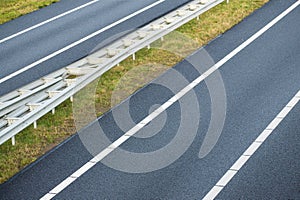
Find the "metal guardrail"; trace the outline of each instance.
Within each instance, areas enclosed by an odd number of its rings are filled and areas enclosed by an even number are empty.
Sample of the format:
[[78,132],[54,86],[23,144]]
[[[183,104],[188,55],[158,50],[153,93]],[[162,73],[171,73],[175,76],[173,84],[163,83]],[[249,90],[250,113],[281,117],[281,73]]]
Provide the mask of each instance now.
[[0,97],[0,145],[12,138],[12,144],[15,145],[15,135],[33,123],[35,129],[37,125],[36,121],[49,112],[55,113],[55,108],[67,99],[70,98],[77,92],[99,77],[104,73],[124,60],[131,55],[135,60],[135,52],[149,45],[153,42],[159,39],[191,20],[197,17],[204,12],[223,2],[225,0],[195,0],[188,3],[176,10],[169,13],[163,17],[154,21],[147,25],[129,34],[108,46],[104,49],[101,49],[90,55],[66,67],[48,75],[17,90]]

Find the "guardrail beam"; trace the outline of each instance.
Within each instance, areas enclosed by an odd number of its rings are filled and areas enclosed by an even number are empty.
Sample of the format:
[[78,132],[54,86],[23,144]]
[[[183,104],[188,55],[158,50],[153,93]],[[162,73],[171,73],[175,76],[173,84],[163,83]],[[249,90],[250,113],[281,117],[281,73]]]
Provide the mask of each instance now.
[[98,50],[90,55],[71,64],[64,68],[50,74],[45,77],[40,79],[6,95],[0,97],[0,145],[9,139],[13,139],[16,134],[31,124],[36,128],[38,119],[49,112],[55,113],[55,108],[64,101],[69,98],[73,102],[73,95],[90,83],[98,78],[104,73],[115,66],[130,56],[136,61],[136,52],[144,47],[151,48],[151,43],[160,39],[163,41],[165,35],[191,20],[198,17],[204,12],[224,1],[225,0],[194,0],[158,19],[143,27],[136,31],[130,33],[118,40],[107,46],[107,48]]

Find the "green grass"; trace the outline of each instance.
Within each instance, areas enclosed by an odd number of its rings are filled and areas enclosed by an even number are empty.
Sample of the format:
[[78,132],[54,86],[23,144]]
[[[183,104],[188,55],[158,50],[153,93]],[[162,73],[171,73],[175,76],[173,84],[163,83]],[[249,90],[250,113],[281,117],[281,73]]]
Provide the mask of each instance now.
[[38,9],[42,8],[51,4],[60,1],[58,0],[1,0],[0,3],[0,24],[2,24],[6,22],[26,14]]
[[[92,87],[88,85],[87,90],[90,97],[95,99],[95,104],[86,104],[86,106],[95,106],[96,112],[98,116],[107,111],[114,105],[126,98],[130,94],[134,92],[152,79],[156,77],[168,68],[180,61],[182,57],[168,51],[152,48],[151,50],[143,49],[136,53],[137,60],[133,61],[130,57],[106,73],[99,79],[95,97],[93,96],[94,92]],[[76,131],[72,111],[72,105],[68,100],[56,108],[56,115],[48,114],[38,121],[38,129],[33,129],[32,125],[16,136],[16,146],[12,146],[9,141],[0,146],[0,183],[3,182],[27,165],[74,133]],[[176,49],[181,49],[183,54],[187,55],[197,48],[206,44],[212,39],[229,29],[255,10],[264,4],[269,0],[231,0],[229,4],[223,3],[201,15],[199,21],[193,20],[178,29],[177,31],[191,38],[196,42],[196,46],[194,43],[183,46],[169,42],[167,36],[165,42],[156,41],[156,45],[175,45]],[[121,91],[120,97],[113,102],[111,101],[113,91]],[[80,125],[81,128],[91,120],[87,116]],[[125,87],[119,85],[120,78],[125,83]],[[132,80],[133,77],[139,77],[138,79]],[[12,2],[19,2],[16,0]]]

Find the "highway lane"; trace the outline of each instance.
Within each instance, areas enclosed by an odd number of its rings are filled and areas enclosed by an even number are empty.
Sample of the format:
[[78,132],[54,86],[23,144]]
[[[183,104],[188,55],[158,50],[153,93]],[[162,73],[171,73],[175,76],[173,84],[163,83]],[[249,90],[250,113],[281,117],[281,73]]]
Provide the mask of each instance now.
[[[119,36],[136,28],[189,1],[187,0],[179,0],[173,1],[167,0],[162,2],[151,0],[141,1],[138,3],[131,1],[116,0],[112,1],[104,0],[95,3],[82,9],[70,14],[37,28],[4,42],[0,44],[1,48],[0,61],[0,79],[1,87],[0,96],[36,79],[67,65],[87,55],[96,47],[100,44],[103,46],[115,39],[115,35]],[[153,6],[141,13],[129,19],[78,45],[52,58],[45,61],[22,73],[7,80],[4,78],[15,72],[43,58],[50,54],[59,50],[104,27],[144,8],[153,4]],[[4,29],[4,33],[0,34],[2,38],[7,37],[11,29],[18,24],[13,21],[11,26],[7,23],[0,27],[0,30]],[[36,19],[42,12],[35,12],[28,16],[22,18]],[[47,9],[53,9],[55,14],[59,10],[61,6],[54,6]],[[45,15],[50,17],[47,11]],[[35,20],[37,24],[41,20]],[[17,31],[18,27],[13,29]],[[155,6],[155,2],[159,2]]]
[[18,32],[22,31],[35,25],[39,23],[41,23],[51,18],[78,7],[91,1],[87,0],[79,0],[73,1],[71,5],[69,1],[70,0],[62,0],[58,2],[60,3],[55,3],[43,8],[25,15],[26,16],[19,17],[15,19],[0,25],[1,29],[0,30],[0,36],[1,40],[14,34]]
[[[197,135],[189,149],[185,154],[168,167],[149,173],[135,174],[120,172],[99,163],[58,195],[56,199],[80,199],[84,198],[111,199],[201,199],[230,167],[240,155],[266,127],[300,88],[299,72],[299,45],[295,41],[299,40],[299,27],[295,25],[299,16],[299,8],[297,8],[273,27],[220,68],[227,94],[227,116],[223,132],[217,144],[209,155],[202,159],[198,158],[199,149],[207,130],[210,117],[210,99],[206,84],[202,83],[193,90],[199,102],[201,120]],[[92,158],[80,141],[79,136],[76,135],[5,184],[0,187],[0,199],[19,198],[37,198],[49,191],[85,163]],[[243,41],[251,36],[254,31],[259,29],[296,1],[272,1],[244,21],[209,44],[205,48],[214,59],[227,52],[232,50]],[[176,103],[167,110],[168,117],[165,125],[161,132],[153,137],[144,140],[135,138],[130,139],[121,147],[128,150],[138,152],[145,152],[160,148],[172,140],[180,122],[180,105]],[[161,103],[168,99],[172,94],[168,88],[161,87],[151,83],[129,99],[132,118],[137,121],[147,114],[152,105]],[[294,156],[276,160],[279,168],[276,172],[285,172],[279,166],[285,167],[284,163],[299,157],[299,152],[292,149],[299,139],[298,134],[286,134],[282,135],[283,131],[290,133],[296,132],[298,121],[298,110],[297,106],[276,131],[282,139],[280,142],[288,142],[282,150],[287,157],[292,155],[287,153],[291,151]],[[123,133],[114,122],[113,115],[109,113],[98,120],[112,141],[120,137]],[[200,74],[186,61],[184,61],[173,68],[179,71],[190,82]],[[281,180],[287,180],[284,173],[274,174],[267,179],[261,180],[256,179],[250,182],[254,185],[259,184],[268,184],[272,189],[275,177],[282,177]],[[250,190],[244,185],[239,185],[241,190],[234,190],[235,194],[229,199],[251,198]],[[249,164],[256,165],[255,171],[262,170],[257,163],[269,165],[262,160],[277,158],[258,152],[264,159],[251,158]],[[253,175],[251,168],[247,165],[248,171],[236,177],[247,181]],[[290,197],[300,195],[293,188],[297,186],[299,179],[295,179],[297,184],[284,184],[290,189]],[[280,148],[266,143],[262,153]],[[230,191],[230,183],[220,195],[220,200],[227,195],[226,191]],[[202,49],[186,60],[196,59],[203,50]],[[262,191],[257,191],[258,199],[267,198]],[[88,133],[96,132],[92,125],[84,131]],[[294,169],[298,169],[300,164],[294,161]],[[280,193],[275,193],[273,197],[280,198]],[[115,154],[111,154],[108,158],[113,159]],[[177,85],[174,80],[169,84]],[[165,78],[169,71],[160,78]],[[255,181],[264,181],[259,183]]]
[[299,133],[300,135],[300,105],[299,102],[288,116],[270,136],[260,148],[246,164],[223,190],[219,195],[217,199],[262,199],[262,197],[266,197],[269,199],[300,199],[300,175],[299,171],[300,161],[300,155],[299,157],[300,147],[299,143],[300,141]]
[[[297,56],[300,50],[298,45],[294,41],[298,39],[298,28],[293,29],[299,17],[299,12],[295,10],[256,41],[223,66],[220,70],[225,84],[228,98],[227,120],[222,134],[218,144],[208,156],[202,159],[196,157],[205,132],[206,124],[200,124],[200,129],[197,136],[189,150],[179,159],[167,168],[153,172],[140,175],[118,172],[103,165],[98,164],[59,194],[57,195],[57,199],[70,197],[81,198],[85,196],[89,198],[116,199],[193,199],[202,198],[210,188],[212,183],[222,177],[224,171],[230,167],[240,155],[286,104],[299,89],[299,77],[300,73],[298,65],[300,60]],[[268,178],[261,177],[257,182],[253,181],[252,185],[268,185],[269,190],[266,194],[263,188],[255,187],[259,192],[253,194],[248,190],[247,185],[234,184],[245,190],[234,190],[233,195],[228,185],[228,194],[224,190],[224,196],[217,197],[217,199],[226,199],[253,198],[257,199],[272,198],[278,199],[299,197],[299,192],[296,187],[300,184],[297,170],[299,166],[299,153],[294,148],[300,137],[292,133],[298,131],[291,128],[297,127],[298,120],[289,122],[290,126],[286,126],[286,137],[290,138],[280,142],[294,142],[284,145],[287,152],[291,151],[296,154],[282,154],[289,157],[281,157],[276,160],[278,168],[277,173],[268,174]],[[167,129],[157,138],[150,141],[143,141],[136,139],[130,140],[120,147],[135,152],[149,151],[163,147],[170,138],[165,138],[164,134],[172,138],[179,123],[178,103],[167,110],[168,116]],[[153,88],[146,88],[131,99],[134,112],[130,112],[135,119],[140,117],[150,106],[156,103],[160,103],[157,96],[151,98],[149,94],[154,95],[157,89]],[[196,90],[200,101],[204,102],[200,108],[210,105],[205,99],[206,95],[199,91],[205,91],[205,85],[200,85]],[[106,128],[106,133],[111,134],[117,132],[115,137],[110,137],[113,142],[118,136],[119,129],[115,127],[107,127],[103,123],[102,127]],[[252,163],[256,163],[257,167],[251,170],[269,171],[272,165],[265,169],[260,169],[263,160],[253,160]],[[192,70],[188,72],[188,63],[184,63],[177,68],[184,68],[185,74],[196,74]],[[290,163],[291,170],[289,176],[286,176],[286,162]],[[267,146],[268,152],[277,150],[279,146]],[[106,160],[113,160],[118,158],[113,152]],[[204,120],[210,117],[205,111],[201,113]],[[272,188],[277,188],[279,184],[281,189],[270,194]],[[275,159],[274,156],[263,155],[269,160]],[[248,180],[248,177],[241,174],[241,180]],[[288,36],[281,30],[290,30]],[[161,94],[168,94],[162,88]],[[282,180],[280,184],[273,180]],[[251,178],[257,174],[250,174]],[[293,175],[294,179],[288,179]],[[253,195],[247,196],[248,192]],[[194,79],[189,75],[190,80]]]

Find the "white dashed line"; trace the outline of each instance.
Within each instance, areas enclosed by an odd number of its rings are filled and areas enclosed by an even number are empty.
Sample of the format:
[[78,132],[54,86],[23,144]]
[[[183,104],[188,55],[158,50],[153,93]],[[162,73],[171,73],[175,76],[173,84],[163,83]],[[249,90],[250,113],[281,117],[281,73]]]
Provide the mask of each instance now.
[[[177,101],[181,97],[185,94],[190,91],[205,79],[217,70],[224,64],[242,50],[250,44],[256,39],[264,33],[279,21],[285,16],[299,5],[300,1],[299,1],[293,5],[285,11],[278,16],[264,27],[231,52],[208,70],[205,73],[198,77],[193,81],[172,97],[166,102],[154,111],[143,120],[150,116],[153,119],[163,112]],[[135,134],[142,128],[146,125],[140,122],[118,139],[92,159],[88,162],[96,163],[99,162],[115,149],[121,145]],[[245,160],[243,157],[233,168],[229,170],[213,189],[206,195],[205,199],[214,199],[210,197],[215,197],[237,172],[237,166],[242,167]],[[252,145],[247,150],[243,156],[248,156],[253,154],[257,148],[261,145],[261,142],[256,142]],[[55,194],[57,194],[67,186],[64,184],[59,184],[52,190],[56,191],[60,191]],[[56,196],[50,195],[48,194],[53,192],[50,191],[49,193],[44,195],[41,199],[51,199]],[[295,104],[294,99],[288,104],[291,110]],[[64,182],[68,184],[68,177]],[[296,95],[300,96],[300,92]],[[275,122],[280,123],[280,120]],[[89,166],[89,170],[92,166]],[[70,184],[74,181],[73,180]]]
[[223,176],[216,184],[206,195],[203,199],[204,200],[211,200],[216,198],[217,196],[222,190],[230,181],[235,175],[245,164],[249,159],[258,149],[273,131],[281,122],[300,100],[300,89],[298,92],[282,110],[279,114],[281,116],[280,118],[276,117],[268,126],[257,138],[248,148],[242,155],[232,166]]

